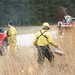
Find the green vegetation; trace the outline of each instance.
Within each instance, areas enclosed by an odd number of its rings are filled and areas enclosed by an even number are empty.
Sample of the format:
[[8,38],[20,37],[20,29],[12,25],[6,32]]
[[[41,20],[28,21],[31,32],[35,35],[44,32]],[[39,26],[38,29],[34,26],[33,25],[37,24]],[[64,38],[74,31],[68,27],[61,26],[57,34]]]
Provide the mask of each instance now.
[[[20,25],[18,26],[23,25],[37,25],[41,24],[45,21],[46,21],[52,24],[57,22],[58,20],[62,20],[60,19],[64,16],[63,13],[65,12],[69,13],[71,16],[75,16],[75,4],[74,6],[75,1],[73,0],[0,0],[0,26],[4,26],[9,23],[7,22],[10,20],[14,21],[15,26],[16,25]],[[61,11],[62,9],[62,13]],[[65,9],[67,10],[64,10]]]

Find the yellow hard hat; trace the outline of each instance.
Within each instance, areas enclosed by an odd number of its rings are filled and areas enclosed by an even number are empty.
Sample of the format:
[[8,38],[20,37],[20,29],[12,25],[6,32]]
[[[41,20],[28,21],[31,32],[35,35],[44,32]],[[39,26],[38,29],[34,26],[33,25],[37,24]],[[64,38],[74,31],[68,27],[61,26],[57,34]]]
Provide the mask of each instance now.
[[43,25],[44,26],[48,26],[46,27],[50,28],[50,26],[48,22],[44,22]]

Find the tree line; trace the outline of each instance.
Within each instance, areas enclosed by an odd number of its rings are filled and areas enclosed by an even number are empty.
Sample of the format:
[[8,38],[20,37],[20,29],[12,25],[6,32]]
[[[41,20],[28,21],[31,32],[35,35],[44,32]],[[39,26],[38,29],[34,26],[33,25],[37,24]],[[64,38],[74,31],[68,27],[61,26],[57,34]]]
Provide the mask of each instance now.
[[11,20],[15,23],[14,24],[19,26],[22,25],[39,25],[46,21],[50,23],[55,23],[59,21],[64,15],[64,14],[68,14],[74,17],[75,15],[75,0],[0,0],[0,26],[3,26],[9,23],[7,22]]

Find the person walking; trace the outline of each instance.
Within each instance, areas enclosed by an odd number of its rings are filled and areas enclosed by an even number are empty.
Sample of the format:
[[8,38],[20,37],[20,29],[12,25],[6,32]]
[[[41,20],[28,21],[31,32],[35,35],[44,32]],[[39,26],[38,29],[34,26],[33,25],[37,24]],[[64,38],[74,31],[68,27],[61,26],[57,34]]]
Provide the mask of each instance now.
[[54,59],[54,56],[49,46],[49,44],[53,45],[54,47],[58,48],[58,45],[55,43],[54,42],[52,38],[48,32],[47,32],[50,28],[50,27],[49,23],[45,22],[43,24],[43,28],[38,32],[36,33],[33,44],[37,49],[38,51],[38,60],[37,60],[39,64],[42,64],[43,65],[45,57],[51,62],[49,63],[53,63]]
[[13,53],[11,54],[15,56],[16,55],[15,51],[16,43],[16,36],[17,32],[15,26],[14,28],[14,24],[13,21],[9,21],[8,24],[9,29],[8,29],[7,33],[9,45],[10,47],[10,52]]

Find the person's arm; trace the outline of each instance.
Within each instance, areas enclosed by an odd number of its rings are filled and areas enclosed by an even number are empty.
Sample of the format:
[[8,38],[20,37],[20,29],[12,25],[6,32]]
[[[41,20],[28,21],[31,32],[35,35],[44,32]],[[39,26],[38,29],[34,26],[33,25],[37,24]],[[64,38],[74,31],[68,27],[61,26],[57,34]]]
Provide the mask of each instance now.
[[57,44],[53,42],[49,42],[50,44],[57,48],[58,48],[58,45]]
[[36,48],[38,47],[37,42],[37,34],[34,39],[33,44]]
[[8,29],[7,34],[8,37],[10,37],[11,33],[10,29]]
[[47,36],[49,44],[53,45],[54,47],[58,48],[58,46],[53,40],[53,38],[49,35],[51,34],[47,34]]

